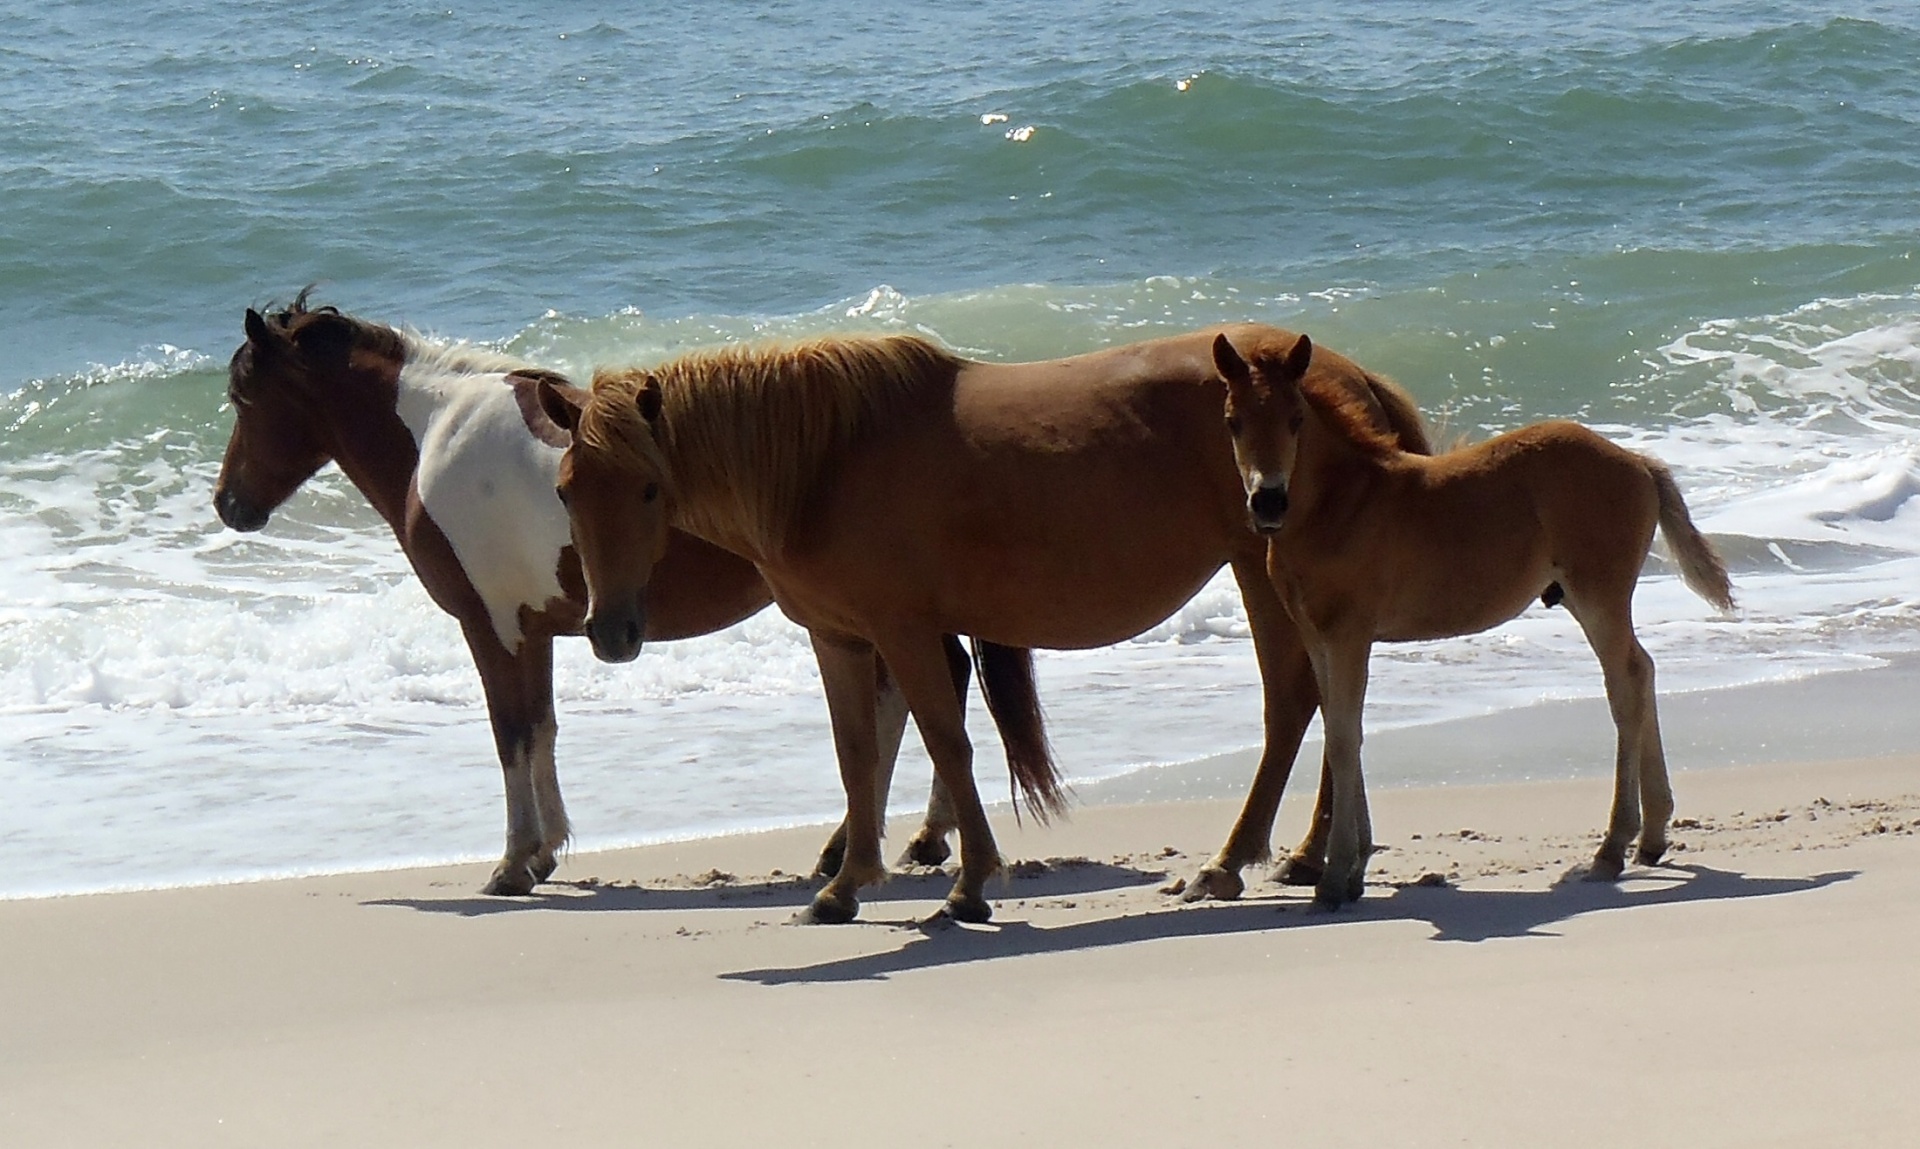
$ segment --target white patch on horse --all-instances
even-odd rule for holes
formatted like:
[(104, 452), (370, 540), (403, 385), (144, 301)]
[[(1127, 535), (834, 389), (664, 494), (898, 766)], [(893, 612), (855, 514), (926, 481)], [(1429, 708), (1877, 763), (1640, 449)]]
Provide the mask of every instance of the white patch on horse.
[(506, 375), (523, 363), (458, 345), (438, 348), (410, 335), (410, 356), (399, 377), (397, 412), (414, 437), (420, 453), (415, 482), (424, 509), (448, 539), (469, 580), (483, 602), (503, 646), (516, 653), (525, 640), (519, 616), (522, 605), (540, 609), (565, 594), (557, 576), (562, 549), (570, 542), (568, 518), (555, 492), (561, 450), (541, 442), (529, 432)]

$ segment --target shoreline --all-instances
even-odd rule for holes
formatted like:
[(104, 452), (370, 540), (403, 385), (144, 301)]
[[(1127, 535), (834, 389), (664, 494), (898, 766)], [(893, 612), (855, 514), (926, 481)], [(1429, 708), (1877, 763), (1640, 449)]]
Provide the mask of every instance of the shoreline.
[[(1730, 687), (1661, 695), (1659, 708), (1670, 768), (1675, 772), (1817, 758), (1867, 758), (1920, 747), (1920, 711), (1906, 702), (1920, 695), (1920, 654), (1892, 654), (1883, 665)], [(1365, 754), (1368, 790), (1444, 788), (1611, 776), (1613, 731), (1603, 698), (1546, 701), (1476, 716), (1368, 732)], [(1084, 808), (1180, 801), (1241, 802), (1253, 776), (1259, 749), (1249, 746), (1186, 762), (1146, 766), (1115, 776), (1073, 785), (1073, 812)], [(477, 852), (466, 856), (405, 858), (346, 870), (321, 865), (159, 884), (135, 883), (60, 891), (0, 893), (0, 904), (197, 889), (493, 864), (495, 856)], [(765, 833), (816, 833), (823, 844), (837, 817), (801, 817), (765, 824), (595, 844), (568, 852), (556, 876), (562, 880), (576, 876), (582, 860), (604, 853), (712, 842)], [(1282, 811), (1311, 802), (1319, 741), (1310, 737), (1302, 746)], [(997, 755), (984, 755), (977, 772), (985, 795), (999, 783)], [(890, 842), (903, 842), (916, 823), (916, 815), (894, 814)], [(989, 799), (990, 812), (1011, 815), (1006, 802)], [(924, 782), (908, 775), (901, 780), (907, 788), (924, 788)]]

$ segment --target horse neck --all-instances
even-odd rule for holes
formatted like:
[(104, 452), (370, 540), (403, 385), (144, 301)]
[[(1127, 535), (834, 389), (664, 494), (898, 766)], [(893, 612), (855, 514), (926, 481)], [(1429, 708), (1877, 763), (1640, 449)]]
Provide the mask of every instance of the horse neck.
[(1378, 484), (1405, 453), (1397, 450), (1383, 454), (1368, 446), (1355, 442), (1347, 428), (1333, 417), (1309, 403), (1289, 490), (1296, 509), (1289, 514), (1308, 517), (1350, 513), (1367, 491)]
[(334, 462), (396, 532), (403, 531), (409, 491), (420, 456), (414, 438), (397, 411), (399, 365), (373, 372), (349, 372), (345, 377), (318, 381), (310, 393)]
[[(669, 526), (752, 562), (767, 558), (770, 547), (755, 508), (726, 477), (733, 467), (731, 444), (707, 442), (707, 436), (686, 433), (695, 420), (673, 420), (669, 413), (663, 413), (656, 422), (654, 442), (661, 452), (672, 494), (668, 507)], [(716, 466), (716, 454), (728, 456)]]

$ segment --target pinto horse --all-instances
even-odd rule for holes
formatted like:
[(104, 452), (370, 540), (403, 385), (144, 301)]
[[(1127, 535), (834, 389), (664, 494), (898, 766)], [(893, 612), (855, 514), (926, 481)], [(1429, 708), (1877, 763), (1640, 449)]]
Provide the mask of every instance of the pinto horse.
[(1372, 839), (1360, 763), (1363, 703), (1373, 642), (1430, 639), (1481, 632), (1513, 617), (1554, 584), (1600, 661), (1617, 736), (1616, 783), (1609, 827), (1589, 874), (1610, 881), (1624, 872), (1627, 846), (1639, 835), (1637, 862), (1654, 865), (1664, 853), (1673, 800), (1658, 726), (1653, 662), (1634, 635), (1632, 595), (1658, 526), (1688, 587), (1722, 610), (1732, 610), (1731, 586), (1721, 558), (1694, 525), (1668, 468), (1571, 422), (1544, 422), (1431, 458), (1409, 454), (1377, 430), (1348, 394), (1326, 386), (1311, 366), (1320, 356), (1307, 337), (1221, 335), (1214, 342), (1215, 364), (1226, 385), (1225, 418), (1252, 523), (1268, 541), (1267, 569), (1274, 588), (1303, 636), (1318, 681), (1331, 783), (1331, 830), (1315, 901), (1330, 907), (1360, 898)]
[[(259, 530), (277, 507), (328, 461), (334, 461), (388, 523), (433, 601), (460, 623), (482, 683), (505, 783), (508, 834), (504, 855), (485, 887), (487, 894), (524, 894), (551, 875), (571, 830), (555, 772), (552, 639), (580, 632), (586, 596), (554, 485), (566, 433), (543, 415), (533, 395), (536, 384), (563, 388), (565, 379), (506, 356), (459, 344), (442, 344), (324, 307), (308, 309), (304, 291), (285, 311), (246, 314), (246, 340), (230, 361), (228, 395), (237, 416), (213, 496), (221, 520), (238, 531)], [(707, 634), (751, 616), (772, 601), (768, 588), (750, 562), (687, 534), (671, 532), (645, 600), (644, 634), (661, 641)], [(1031, 770), (1050, 769), (1028, 652), (976, 643), (983, 692), (1011, 754), (1025, 756)], [(883, 808), (907, 709), (883, 668), (876, 668), (874, 716), (883, 746), (876, 798)], [(935, 786), (925, 822), (906, 852), (910, 861), (936, 865), (947, 857), (945, 838), (954, 823), (943, 787)], [(964, 692), (968, 677), (967, 653), (949, 636), (943, 644), (955, 689)], [(844, 825), (821, 854), (821, 872), (837, 871), (845, 837)]]
[[(1275, 808), (1316, 697), (1312, 669), (1265, 575), (1265, 544), (1248, 528), (1244, 497), (1218, 413), (1225, 396), (1209, 353), (1216, 334), (1280, 338), (1278, 330), (1242, 324), (1124, 346), (1070, 358), (1017, 365), (967, 361), (915, 336), (826, 338), (784, 347), (731, 348), (681, 358), (651, 370), (599, 371), (588, 401), (563, 388), (541, 387), (542, 406), (573, 434), (558, 477), (590, 596), (586, 630), (598, 657), (618, 661), (636, 656), (643, 638), (641, 609), (675, 528), (755, 562), (784, 612), (810, 630), (821, 672), (848, 804), (846, 862), (808, 909), (811, 921), (851, 920), (861, 887), (883, 876), (872, 798), (876, 756), (872, 692), (876, 655), (893, 671), (955, 808), (962, 864), (944, 912), (964, 921), (991, 917), (982, 889), (1001, 862), (970, 773), (971, 751), (938, 636), (954, 630), (1028, 648), (1087, 648), (1127, 640), (1178, 610), (1223, 564), (1231, 564), (1243, 596), (1264, 684), (1265, 748), (1245, 812), (1202, 880), (1225, 897), (1240, 892), (1239, 867), (1265, 853)], [(1402, 391), (1331, 354), (1316, 361), (1329, 386), (1350, 396), (1380, 430), (1417, 450), (1427, 445), (1417, 411)]]

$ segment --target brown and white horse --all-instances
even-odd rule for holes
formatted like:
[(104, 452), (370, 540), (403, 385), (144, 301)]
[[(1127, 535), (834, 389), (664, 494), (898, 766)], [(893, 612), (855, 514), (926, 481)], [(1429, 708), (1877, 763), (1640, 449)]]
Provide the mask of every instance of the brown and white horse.
[[(535, 383), (564, 388), (566, 380), (515, 359), (466, 345), (440, 343), (324, 308), (308, 309), (304, 291), (287, 310), (246, 314), (246, 340), (230, 359), (228, 391), (236, 419), (213, 497), (219, 516), (235, 530), (259, 530), (281, 503), (327, 462), (334, 461), (388, 523), (432, 599), (459, 622), (482, 682), (506, 786), (506, 850), (485, 888), (490, 894), (524, 894), (550, 876), (570, 831), (555, 768), (552, 649), (554, 636), (580, 633), (585, 594), (554, 483), (567, 434), (543, 414), (534, 398)], [(672, 532), (642, 607), (644, 634), (656, 642), (708, 634), (752, 615), (772, 600), (753, 564), (687, 534)], [(1025, 755), (1027, 770), (1051, 771), (1027, 652), (976, 643), (983, 690), (1012, 755)], [(883, 751), (877, 801), (883, 807), (907, 709), (883, 668), (877, 668), (874, 695)], [(936, 864), (947, 857), (946, 833), (955, 824), (943, 788), (935, 785), (925, 824), (907, 851), (912, 861)], [(965, 691), (969, 667), (964, 650), (950, 636), (943, 644), (955, 689)], [(846, 833), (843, 825), (821, 856), (823, 873), (837, 871)]]
[[(755, 562), (785, 613), (809, 628), (820, 664), (848, 803), (847, 860), (810, 909), (814, 921), (845, 921), (857, 914), (859, 889), (882, 876), (872, 797), (877, 757), (873, 715), (874, 658), (881, 657), (897, 679), (958, 816), (962, 866), (946, 911), (965, 921), (991, 916), (982, 890), (1000, 859), (971, 777), (971, 750), (939, 640), (944, 632), (966, 633), (1025, 648), (1085, 648), (1123, 641), (1170, 615), (1224, 564), (1231, 564), (1242, 592), (1263, 679), (1266, 737), (1259, 773), (1233, 838), (1203, 874), (1202, 887), (1229, 897), (1240, 892), (1239, 867), (1266, 852), (1274, 812), (1301, 735), (1317, 702), (1312, 669), (1265, 575), (1265, 543), (1248, 528), (1244, 497), (1219, 412), (1225, 396), (1210, 355), (1215, 334), (1280, 337), (1276, 330), (1240, 324), (1045, 362), (1001, 365), (964, 360), (917, 337), (821, 339), (789, 347), (729, 349), (681, 358), (652, 370), (600, 371), (589, 402), (562, 388), (541, 387), (542, 405), (574, 434), (558, 479), (591, 598), (586, 630), (600, 658), (622, 661), (638, 652), (642, 606), (677, 528)], [(1331, 354), (1315, 367), (1408, 447), (1425, 449), (1425, 431), (1405, 393)]]
[(1554, 584), (1600, 661), (1617, 734), (1616, 785), (1608, 830), (1589, 875), (1606, 881), (1620, 876), (1637, 833), (1639, 862), (1652, 865), (1664, 854), (1673, 801), (1658, 725), (1653, 662), (1636, 638), (1631, 617), (1633, 591), (1658, 526), (1688, 586), (1723, 611), (1733, 608), (1728, 573), (1694, 523), (1666, 466), (1567, 421), (1537, 424), (1434, 457), (1409, 454), (1375, 428), (1368, 412), (1312, 369), (1322, 355), (1305, 336), (1236, 333), (1215, 339), (1215, 363), (1226, 385), (1225, 418), (1252, 523), (1268, 542), (1267, 567), (1274, 589), (1301, 633), (1318, 679), (1331, 784), (1331, 831), (1316, 900), (1329, 907), (1360, 898), (1372, 839), (1361, 770), (1362, 713), (1372, 643), (1475, 634), (1512, 618)]

